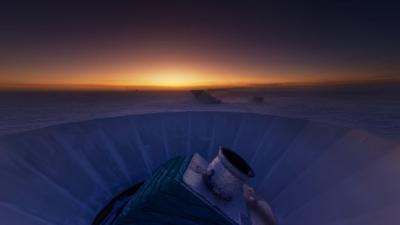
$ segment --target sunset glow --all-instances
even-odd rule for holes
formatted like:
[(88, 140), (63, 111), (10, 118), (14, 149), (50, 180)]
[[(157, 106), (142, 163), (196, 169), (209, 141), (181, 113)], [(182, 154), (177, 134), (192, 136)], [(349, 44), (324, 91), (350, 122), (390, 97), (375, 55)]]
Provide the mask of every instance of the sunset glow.
[[(171, 90), (186, 90), (196, 88), (212, 88), (235, 87), (254, 85), (261, 85), (289, 83), (302, 83), (306, 84), (330, 81), (337, 82), (359, 80), (364, 76), (363, 80), (373, 79), (372, 73), (369, 78), (365, 78), (367, 73), (360, 71), (350, 69), (344, 70), (322, 70), (318, 68), (312, 70), (269, 67), (268, 66), (251, 68), (234, 65), (217, 66), (209, 64), (193, 64), (177, 62), (160, 63), (152, 62), (151, 63), (142, 61), (141, 65), (128, 63), (124, 65), (120, 64), (115, 65), (111, 64), (103, 65), (97, 64), (82, 66), (77, 66), (67, 69), (60, 67), (48, 69), (35, 68), (30, 70), (17, 68), (13, 70), (7, 70), (2, 74), (11, 74), (5, 79), (0, 79), (0, 89), (25, 89), (78, 90), (127, 90), (131, 89), (135, 90), (139, 89), (148, 90), (160, 89)], [(324, 74), (332, 78), (325, 79), (319, 75)]]
[[(33, 10), (31, 17), (22, 12), (19, 7), (5, 11), (16, 15), (2, 19), (11, 23), (0, 31), (0, 89), (186, 89), (198, 87), (222, 87), (285, 83), (306, 83), (360, 81), (379, 79), (399, 79), (400, 57), (399, 33), (393, 28), (398, 27), (395, 18), (399, 11), (388, 7), (376, 22), (379, 26), (372, 25), (363, 20), (355, 20), (350, 18), (363, 18), (362, 11), (358, 12), (358, 6), (352, 11), (343, 11), (348, 5), (333, 7), (318, 4), (314, 10), (303, 3), (294, 8), (264, 2), (235, 4), (196, 2), (190, 2), (182, 4), (162, 3), (157, 6), (145, 3), (134, 3), (123, 6), (118, 4), (114, 10), (110, 9), (111, 4), (99, 5), (98, 9), (92, 9), (92, 5), (82, 9), (84, 13), (75, 13), (77, 6), (64, 11), (62, 6), (55, 11), (36, 5), (24, 8)], [(365, 9), (375, 13), (375, 6)], [(333, 17), (328, 19), (325, 15), (331, 15), (333, 9)], [(286, 13), (278, 13), (283, 9)]]
[(208, 80), (207, 75), (194, 71), (174, 69), (164, 69), (166, 70), (144, 71), (141, 76), (137, 76), (138, 78), (127, 81), (127, 85), (152, 86), (168, 87), (173, 88), (196, 86), (207, 85), (212, 85), (214, 81)]

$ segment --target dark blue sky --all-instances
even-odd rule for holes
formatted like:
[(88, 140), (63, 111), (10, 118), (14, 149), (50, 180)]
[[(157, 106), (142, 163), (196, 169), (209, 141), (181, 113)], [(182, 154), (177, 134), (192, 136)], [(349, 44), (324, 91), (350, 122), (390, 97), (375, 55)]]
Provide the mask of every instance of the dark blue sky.
[[(0, 10), (0, 68), (3, 72), (0, 76), (4, 80), (14, 80), (9, 78), (6, 72), (22, 66), (43, 69), (49, 65), (60, 70), (83, 63), (114, 63), (125, 60), (121, 55), (136, 59), (144, 55), (168, 55), (171, 51), (175, 57), (182, 59), (188, 57), (194, 60), (246, 67), (292, 68), (301, 71), (302, 76), (311, 70), (315, 73), (320, 72), (321, 79), (334, 80), (335, 76), (343, 70), (355, 71), (367, 79), (375, 76), (396, 77), (399, 71), (400, 53), (400, 7), (398, 3), (386, 1), (326, 1), (322, 2), (256, 1), (144, 1), (93, 3), (60, 3), (42, 4), (32, 1), (28, 3), (3, 4)], [(24, 79), (23, 73), (19, 72), (15, 75)]]

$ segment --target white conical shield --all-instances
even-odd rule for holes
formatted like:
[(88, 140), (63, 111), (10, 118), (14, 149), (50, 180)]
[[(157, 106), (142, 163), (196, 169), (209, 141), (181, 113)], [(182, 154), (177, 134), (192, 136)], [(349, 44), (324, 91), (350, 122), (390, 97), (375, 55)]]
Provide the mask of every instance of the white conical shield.
[(304, 120), (246, 113), (210, 112), (178, 112), (138, 115), (96, 120), (50, 127), (9, 136), (3, 136), (0, 140), (0, 223), (8, 225), (90, 225), (100, 210), (115, 196), (146, 177), (163, 162), (172, 157), (196, 152), (209, 159), (216, 155), (220, 145), (234, 149), (250, 163), (257, 175), (252, 182), (259, 194), (271, 203), (279, 224), (296, 225), (400, 225), (400, 146), (398, 142), (379, 137), (360, 131)]

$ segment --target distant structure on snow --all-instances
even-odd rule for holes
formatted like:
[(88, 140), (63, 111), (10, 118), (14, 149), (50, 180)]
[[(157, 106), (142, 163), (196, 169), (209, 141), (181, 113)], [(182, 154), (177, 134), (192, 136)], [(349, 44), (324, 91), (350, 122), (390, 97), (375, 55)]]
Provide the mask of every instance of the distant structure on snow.
[(213, 96), (205, 90), (192, 90), (191, 92), (195, 98), (195, 99), (204, 104), (220, 104), (223, 102), (217, 98)]

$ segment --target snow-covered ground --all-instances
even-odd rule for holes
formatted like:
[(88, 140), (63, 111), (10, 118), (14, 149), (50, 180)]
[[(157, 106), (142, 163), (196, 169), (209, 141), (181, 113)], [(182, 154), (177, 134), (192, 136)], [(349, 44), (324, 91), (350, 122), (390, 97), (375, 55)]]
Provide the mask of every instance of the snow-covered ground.
[[(400, 92), (393, 91), (387, 92), (383, 91), (353, 92), (342, 91), (338, 92), (311, 91), (271, 91), (260, 89), (233, 89), (216, 91), (212, 93), (225, 103), (220, 105), (205, 105), (198, 102), (194, 99), (190, 92), (101, 92), (77, 92), (73, 93), (53, 92), (17, 92), (11, 93), (4, 92), (0, 93), (0, 135), (14, 133), (57, 124), (107, 117), (154, 112), (177, 111), (201, 111), (205, 110), (218, 111), (231, 111), (252, 112), (300, 118), (305, 118), (315, 121), (325, 122), (353, 128), (364, 129), (376, 134), (398, 138), (400, 137)], [(253, 103), (249, 100), (254, 96), (263, 96), (266, 101), (261, 104)]]

